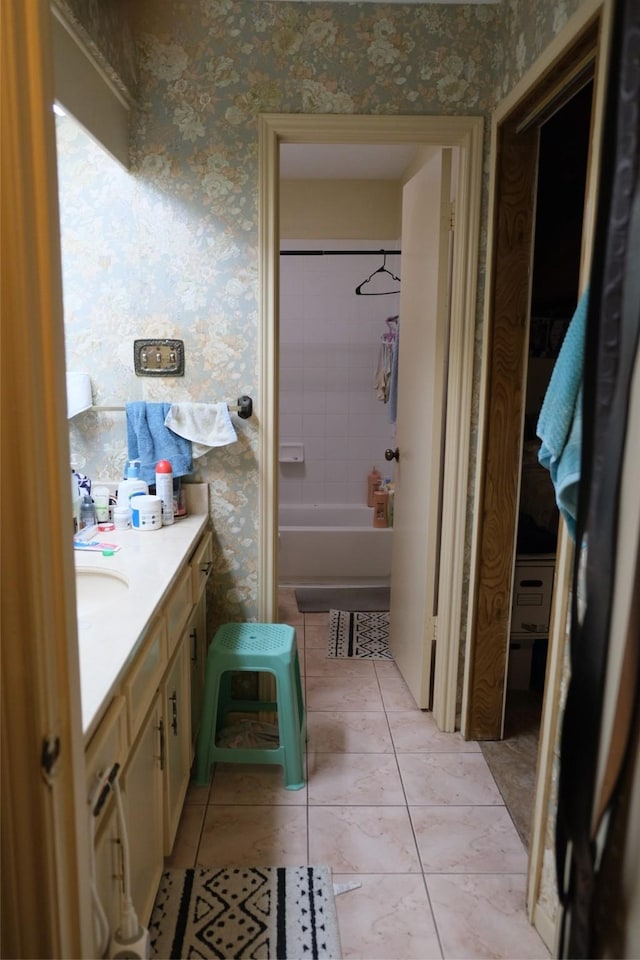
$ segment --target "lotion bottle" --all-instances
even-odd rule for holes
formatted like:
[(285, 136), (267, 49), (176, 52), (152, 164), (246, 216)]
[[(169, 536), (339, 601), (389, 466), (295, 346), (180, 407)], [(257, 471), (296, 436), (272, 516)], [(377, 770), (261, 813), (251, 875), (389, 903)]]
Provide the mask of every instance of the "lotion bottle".
[(172, 466), (170, 462), (166, 460), (160, 460), (156, 465), (156, 495), (159, 496), (162, 502), (162, 525), (168, 525), (173, 524), (174, 520), (173, 485), (173, 479)]
[(129, 501), (132, 493), (141, 493), (148, 494), (148, 484), (140, 478), (140, 460), (131, 460), (126, 463), (124, 479), (118, 484), (117, 499), (118, 506), (130, 507)]

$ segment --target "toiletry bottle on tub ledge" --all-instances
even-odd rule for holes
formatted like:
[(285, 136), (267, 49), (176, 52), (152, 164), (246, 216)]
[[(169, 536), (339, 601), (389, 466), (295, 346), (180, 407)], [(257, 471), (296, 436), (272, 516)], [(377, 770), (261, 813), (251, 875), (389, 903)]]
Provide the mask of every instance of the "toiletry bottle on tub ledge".
[(169, 525), (174, 523), (173, 480), (172, 464), (166, 460), (160, 460), (156, 465), (156, 471), (155, 475), (156, 483), (156, 494), (161, 498), (162, 504), (162, 521), (163, 525)]
[(381, 482), (381, 474), (374, 465), (372, 471), (368, 474), (367, 495), (367, 504), (370, 508), (374, 506), (374, 494), (379, 489)]
[(386, 528), (388, 525), (388, 515), (387, 511), (389, 495), (387, 491), (382, 489), (375, 491), (374, 496), (373, 525), (376, 528)]

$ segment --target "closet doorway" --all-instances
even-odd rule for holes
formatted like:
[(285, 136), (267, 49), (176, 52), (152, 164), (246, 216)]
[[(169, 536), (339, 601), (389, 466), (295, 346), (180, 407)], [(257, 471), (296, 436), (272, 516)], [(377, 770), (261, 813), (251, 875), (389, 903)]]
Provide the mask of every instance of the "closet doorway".
[(558, 352), (579, 298), (580, 266), (593, 91), (591, 80), (540, 128), (536, 197), (530, 320), (521, 453), (520, 487), (504, 721), (504, 739), (481, 741), (481, 747), (525, 845), (529, 844), (535, 791), (538, 744), (545, 680), (559, 516), (549, 472), (539, 464), (537, 454), (540, 442), (535, 433), (538, 416)]
[[(264, 586), (264, 606), (274, 611), (277, 576), (278, 433), (277, 428), (278, 346), (278, 268), (280, 235), (278, 227), (279, 189), (278, 163), (280, 146), (287, 143), (323, 144), (415, 144), (423, 148), (459, 148), (457, 179), (459, 242), (453, 254), (451, 312), (451, 360), (447, 385), (447, 412), (441, 535), (447, 549), (442, 551), (439, 583), (447, 583), (439, 598), (438, 625), (446, 624), (443, 634), (449, 642), (440, 644), (435, 657), (434, 716), (443, 729), (454, 729), (457, 667), (459, 646), (464, 531), (457, 519), (464, 514), (468, 452), (474, 329), (480, 186), (482, 125), (477, 118), (383, 117), (326, 117), (278, 115), (261, 117), (261, 192), (262, 218), (263, 374), (262, 414), (273, 428), (262, 430), (262, 439), (269, 437), (272, 441), (261, 455), (265, 468), (264, 496), (261, 529), (263, 566), (259, 582)], [(413, 641), (424, 647), (425, 637), (422, 628)], [(415, 530), (416, 538), (426, 538), (426, 531)]]

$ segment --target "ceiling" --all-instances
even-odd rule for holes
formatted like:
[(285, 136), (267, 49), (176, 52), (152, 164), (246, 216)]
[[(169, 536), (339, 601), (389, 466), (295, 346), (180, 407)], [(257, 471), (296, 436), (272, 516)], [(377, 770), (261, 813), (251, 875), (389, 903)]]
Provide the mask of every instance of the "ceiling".
[(419, 148), (414, 145), (362, 145), (340, 144), (282, 144), (280, 150), (280, 175), (282, 179), (384, 179), (399, 180)]

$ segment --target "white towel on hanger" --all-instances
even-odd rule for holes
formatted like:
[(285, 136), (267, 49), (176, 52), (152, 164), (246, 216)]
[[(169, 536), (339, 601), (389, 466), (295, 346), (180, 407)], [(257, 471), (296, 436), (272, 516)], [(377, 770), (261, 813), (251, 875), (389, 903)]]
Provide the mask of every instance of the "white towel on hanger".
[(391, 343), (383, 339), (381, 342), (375, 376), (374, 384), (377, 399), (387, 404), (389, 397), (389, 385), (391, 376), (392, 364), (392, 347)]
[(171, 405), (164, 422), (166, 426), (178, 435), (192, 441), (192, 454), (194, 458), (199, 458), (213, 448), (226, 445), (237, 441), (237, 436), (231, 421), (226, 403), (202, 403), (182, 402)]

